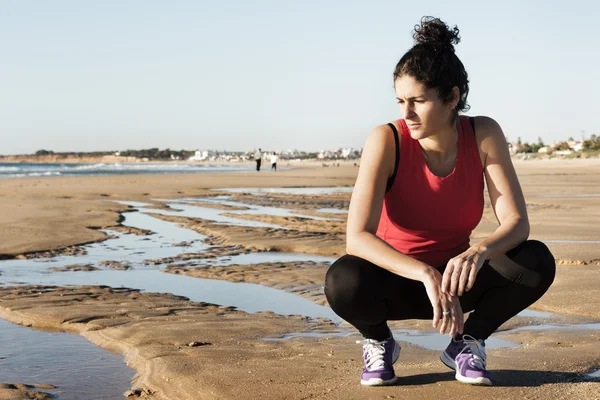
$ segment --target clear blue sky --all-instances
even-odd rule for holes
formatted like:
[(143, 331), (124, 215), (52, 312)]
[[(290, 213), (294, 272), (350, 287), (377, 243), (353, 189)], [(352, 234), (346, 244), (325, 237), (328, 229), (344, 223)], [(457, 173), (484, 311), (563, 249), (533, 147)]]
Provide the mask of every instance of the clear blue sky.
[(437, 16), (460, 29), (462, 38), (456, 52), (466, 66), (471, 82), (470, 115), (490, 115), (500, 123), (509, 139), (537, 140), (540, 135), (546, 142), (600, 132), (600, 3), (593, 1), (529, 1), (525, 0), (485, 1), (370, 1), (266, 0), (164, 1), (138, 0), (66, 1), (0, 0), (0, 154), (30, 153), (43, 148), (56, 151), (83, 151), (145, 148), (250, 150), (255, 148), (315, 150), (362, 146), (369, 131), (375, 126), (400, 117), (393, 90), (392, 75), (395, 64), (412, 43), (411, 30), (424, 14)]

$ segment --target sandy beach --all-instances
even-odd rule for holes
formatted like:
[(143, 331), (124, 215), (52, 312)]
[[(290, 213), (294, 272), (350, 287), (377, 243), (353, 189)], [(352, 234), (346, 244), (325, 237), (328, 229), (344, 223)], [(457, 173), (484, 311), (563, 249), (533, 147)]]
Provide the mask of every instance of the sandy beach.
[[(136, 372), (127, 398), (168, 399), (318, 399), (461, 398), (545, 399), (556, 398), (600, 399), (600, 382), (585, 375), (600, 369), (600, 329), (549, 328), (536, 330), (523, 328), (551, 324), (591, 324), (600, 323), (600, 228), (600, 160), (596, 159), (515, 161), (527, 203), (532, 228), (530, 238), (546, 241), (557, 261), (557, 277), (549, 292), (530, 308), (552, 315), (518, 316), (503, 325), (496, 336), (515, 344), (515, 348), (490, 348), (487, 363), (499, 383), (493, 388), (469, 387), (455, 382), (452, 373), (438, 361), (438, 352), (397, 338), (403, 349), (395, 369), (400, 378), (397, 387), (365, 388), (358, 383), (362, 364), (358, 335), (348, 335), (352, 330), (322, 317), (244, 311), (224, 302), (216, 304), (203, 300), (200, 292), (196, 301), (170, 293), (139, 292), (138, 287), (121, 288), (90, 284), (77, 286), (33, 285), (15, 286), (4, 280), (0, 288), (0, 317), (30, 328), (77, 333), (98, 346), (120, 354)], [(352, 187), (359, 169), (352, 163), (326, 167), (317, 164), (275, 173), (267, 172), (78, 177), (55, 177), (0, 180), (0, 259), (30, 262), (88, 253), (88, 244), (108, 240), (104, 229), (141, 239), (153, 237), (152, 228), (122, 224), (126, 217), (137, 213), (141, 206), (117, 201), (146, 203), (145, 212), (154, 220), (204, 237), (202, 251), (195, 250), (193, 240), (172, 245), (180, 249), (167, 256), (142, 255), (145, 265), (165, 267), (156, 273), (180, 278), (192, 283), (207, 280), (254, 284), (299, 296), (317, 305), (328, 306), (321, 289), (328, 262), (315, 259), (344, 255), (344, 225), (351, 192), (312, 194), (224, 192), (227, 188)], [(4, 382), (0, 372), (0, 399), (50, 398), (43, 393), (53, 382), (33, 382), (25, 375), (21, 382)], [(94, 270), (139, 270), (138, 264), (126, 265), (107, 258), (105, 264), (63, 266), (50, 274), (102, 273)], [(219, 264), (219, 260), (280, 253), (302, 255), (304, 261)], [(474, 242), (495, 230), (497, 223), (487, 197), (484, 217), (472, 236)], [(432, 332), (428, 321), (393, 322), (392, 328)], [(239, 225), (224, 224), (194, 212), (200, 208), (242, 221)], [(268, 341), (299, 332), (311, 332), (316, 335)], [(177, 204), (187, 207), (187, 214), (174, 209)], [(218, 201), (226, 194), (231, 204)], [(251, 212), (252, 206), (265, 212)], [(288, 214), (276, 210), (292, 210)]]

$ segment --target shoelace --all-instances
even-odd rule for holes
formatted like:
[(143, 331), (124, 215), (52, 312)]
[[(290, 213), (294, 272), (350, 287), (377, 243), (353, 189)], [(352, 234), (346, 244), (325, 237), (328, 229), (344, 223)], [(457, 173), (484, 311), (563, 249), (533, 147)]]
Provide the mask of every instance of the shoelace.
[(359, 344), (363, 344), (363, 349), (366, 353), (366, 362), (365, 360), (366, 369), (370, 371), (375, 370), (383, 369), (385, 367), (384, 356), (385, 350), (384, 345), (386, 341), (378, 341), (371, 339), (367, 339), (363, 340), (357, 340), (356, 343)]
[(477, 368), (481, 370), (486, 370), (486, 360), (485, 349), (481, 342), (469, 335), (463, 335), (463, 341), (465, 344), (465, 346), (457, 356), (457, 357), (461, 354), (468, 350), (471, 355), (469, 362), (470, 366)]

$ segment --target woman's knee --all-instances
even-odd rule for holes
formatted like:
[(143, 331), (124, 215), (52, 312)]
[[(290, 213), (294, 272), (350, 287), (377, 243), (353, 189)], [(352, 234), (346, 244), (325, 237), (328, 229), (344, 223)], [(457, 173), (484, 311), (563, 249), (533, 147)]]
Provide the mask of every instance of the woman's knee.
[(539, 285), (548, 288), (554, 280), (556, 270), (555, 259), (548, 247), (543, 242), (536, 240), (527, 240), (507, 253), (507, 256), (518, 264), (535, 273), (539, 276)]
[(324, 289), (328, 301), (332, 309), (337, 304), (350, 304), (354, 302), (357, 297), (361, 297), (361, 292), (365, 289), (368, 279), (365, 275), (365, 269), (369, 267), (369, 262), (361, 258), (349, 255), (345, 255), (334, 262), (329, 268), (326, 274)]

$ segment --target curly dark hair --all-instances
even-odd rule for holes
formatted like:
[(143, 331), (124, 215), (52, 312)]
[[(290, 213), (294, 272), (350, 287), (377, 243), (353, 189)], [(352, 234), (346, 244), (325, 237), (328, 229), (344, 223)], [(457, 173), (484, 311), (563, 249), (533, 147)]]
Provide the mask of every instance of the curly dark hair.
[(438, 18), (427, 16), (421, 19), (420, 25), (415, 25), (413, 33), (415, 44), (410, 50), (406, 52), (397, 64), (394, 73), (394, 81), (401, 76), (407, 75), (422, 83), (427, 87), (437, 89), (440, 98), (444, 101), (449, 101), (452, 96), (452, 88), (458, 87), (460, 94), (460, 99), (454, 111), (454, 120), (459, 112), (468, 110), (470, 106), (466, 103), (469, 90), (469, 84), (468, 75), (464, 66), (455, 53), (454, 46), (460, 42), (459, 30), (456, 25), (452, 28)]

